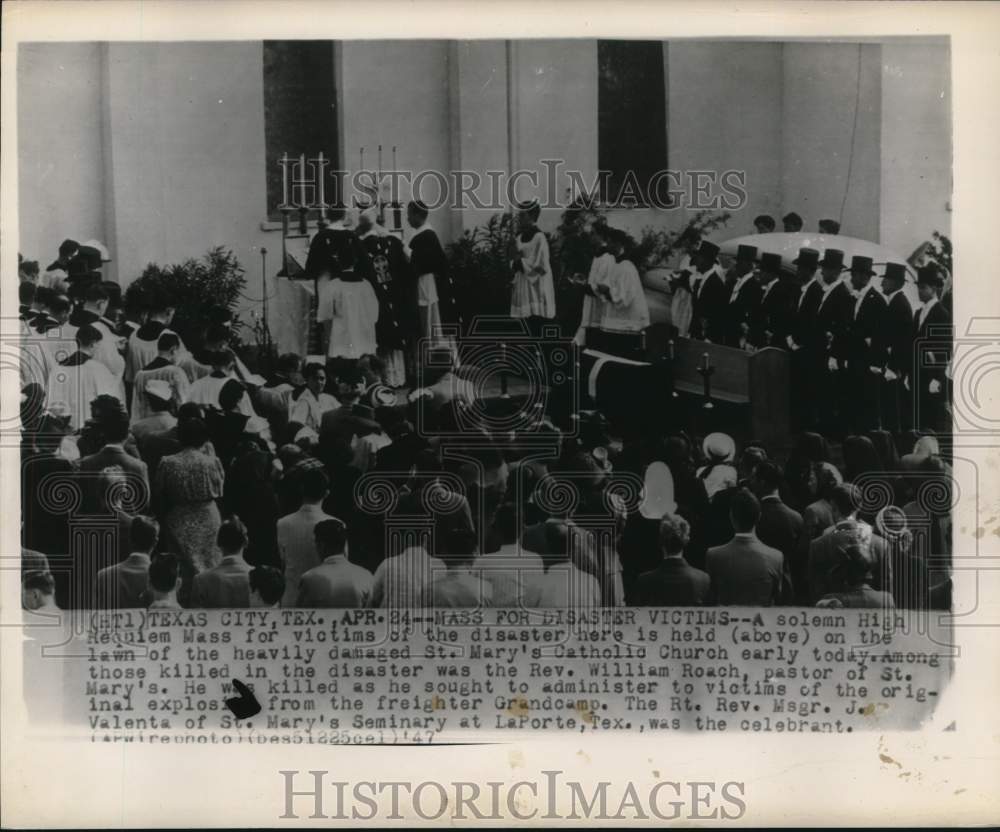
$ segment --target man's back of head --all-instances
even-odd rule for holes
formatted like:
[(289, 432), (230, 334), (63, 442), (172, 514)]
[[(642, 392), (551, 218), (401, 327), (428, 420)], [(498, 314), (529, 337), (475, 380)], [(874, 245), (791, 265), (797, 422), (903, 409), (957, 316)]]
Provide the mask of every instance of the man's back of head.
[(247, 537), (246, 528), (240, 519), (234, 516), (222, 523), (217, 534), (217, 543), (224, 556), (240, 555), (247, 545)]
[(756, 497), (746, 488), (739, 488), (730, 500), (730, 517), (734, 530), (738, 534), (744, 534), (753, 532), (760, 515), (760, 504)]
[(151, 553), (155, 547), (159, 536), (159, 524), (154, 518), (140, 515), (133, 518), (130, 529), (130, 547), (132, 552), (145, 553)]
[(155, 593), (166, 594), (175, 591), (179, 584), (179, 565), (178, 558), (171, 553), (163, 553), (153, 558), (149, 570), (149, 586)]
[(860, 502), (860, 495), (857, 487), (850, 483), (842, 483), (832, 489), (829, 500), (835, 516), (835, 520), (839, 521), (850, 517), (856, 512)]
[(318, 522), (314, 528), (314, 537), (320, 556), (326, 558), (344, 553), (347, 540), (347, 529), (345, 524), (337, 518), (332, 518)]
[(329, 492), (329, 480), (323, 468), (315, 467), (303, 472), (301, 480), (302, 499), (306, 503), (315, 504), (323, 501)]

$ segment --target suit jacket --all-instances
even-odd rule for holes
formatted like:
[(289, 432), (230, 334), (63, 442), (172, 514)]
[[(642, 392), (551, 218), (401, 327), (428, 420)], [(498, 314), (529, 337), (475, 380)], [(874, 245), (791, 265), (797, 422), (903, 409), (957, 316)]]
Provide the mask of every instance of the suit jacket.
[(751, 274), (736, 291), (734, 285), (727, 296), (726, 323), (727, 327), (726, 342), (731, 346), (738, 346), (743, 336), (742, 325), (749, 324), (750, 311), (758, 305), (762, 291), (760, 285), (755, 276)]
[(297, 511), (279, 519), (277, 523), (277, 535), (279, 552), (284, 565), (286, 586), (281, 606), (292, 607), (297, 599), (298, 585), (302, 575), (309, 570), (319, 565), (320, 561), (313, 535), (314, 526), (322, 520), (334, 519), (318, 506), (306, 504)]
[(920, 391), (924, 393), (930, 380), (936, 379), (944, 383), (946, 369), (951, 359), (951, 340), (940, 334), (941, 328), (949, 326), (952, 322), (950, 315), (940, 302), (936, 302), (930, 307), (924, 320), (920, 320), (921, 308), (914, 313), (913, 324), (914, 342), (929, 338), (929, 341), (918, 347), (923, 358), (919, 373)]
[(834, 357), (841, 360), (847, 357), (844, 349), (846, 331), (853, 315), (854, 298), (845, 283), (839, 282), (822, 300), (817, 313), (819, 345), (825, 358)]
[(810, 282), (800, 294), (793, 311), (790, 329), (790, 334), (797, 345), (807, 349), (816, 350), (822, 347), (821, 333), (819, 329), (819, 309), (823, 296), (823, 289), (818, 279)]
[(634, 604), (641, 606), (702, 606), (709, 602), (711, 582), (708, 574), (689, 565), (683, 557), (665, 557), (656, 568), (641, 574), (638, 581)]
[(886, 366), (901, 378), (909, 374), (913, 365), (914, 314), (909, 301), (901, 289), (892, 298), (888, 305), (885, 324)]
[(691, 337), (708, 339), (716, 343), (722, 343), (725, 336), (728, 295), (723, 278), (717, 268), (711, 270), (698, 285), (692, 295), (692, 312)]
[(522, 533), (521, 546), (525, 551), (541, 555), (548, 554), (548, 546), (546, 529), (548, 523), (562, 523), (567, 525), (570, 542), (570, 553), (571, 559), (576, 568), (593, 575), (599, 575), (598, 559), (595, 544), (593, 538), (589, 532), (570, 521), (551, 519), (526, 527)]
[(749, 318), (750, 330), (749, 337), (750, 343), (759, 348), (770, 346), (786, 348), (786, 337), (791, 330), (793, 312), (797, 301), (798, 288), (790, 280), (778, 278), (770, 288), (763, 287), (761, 298), (750, 312)]
[(250, 607), (249, 573), (253, 567), (240, 556), (226, 555), (217, 566), (195, 575), (193, 583), (190, 606), (197, 608), (246, 608)]
[(101, 570), (95, 578), (94, 599), (95, 607), (103, 609), (121, 609), (144, 608), (148, 605), (146, 597), (150, 559), (149, 554), (136, 552), (131, 554), (121, 562)]
[(839, 568), (843, 558), (841, 553), (844, 547), (850, 545), (866, 545), (870, 547), (874, 563), (871, 585), (876, 589), (888, 591), (892, 586), (892, 567), (884, 540), (872, 532), (871, 526), (854, 518), (850, 518), (832, 525), (818, 538), (812, 541), (809, 548), (807, 573), (809, 603), (814, 604), (824, 596), (833, 593), (845, 591), (842, 574)]
[(706, 558), (706, 565), (717, 601), (721, 606), (772, 606), (778, 600), (783, 580), (783, 557), (780, 551), (763, 544), (754, 533), (737, 533), (729, 543), (709, 549)]
[(756, 533), (761, 542), (780, 551), (783, 555), (785, 572), (797, 594), (804, 594), (807, 557), (807, 550), (804, 544), (804, 524), (802, 516), (785, 504), (777, 497), (764, 496), (760, 501), (761, 512), (756, 529)]
[(852, 316), (846, 330), (844, 352), (850, 372), (860, 374), (869, 372), (869, 367), (884, 367), (886, 354), (887, 303), (883, 297), (874, 287), (870, 286), (863, 290), (864, 294), (859, 306), (852, 307)]
[[(121, 467), (129, 480), (141, 489), (142, 500), (136, 510), (140, 513), (145, 510), (149, 500), (150, 486), (147, 466), (145, 462), (127, 453), (121, 446), (107, 445), (99, 451), (81, 459), (78, 468), (83, 472), (97, 473), (108, 467), (115, 466)], [(90, 506), (93, 511), (98, 511), (103, 502), (100, 483), (94, 479), (87, 477), (87, 488)]]

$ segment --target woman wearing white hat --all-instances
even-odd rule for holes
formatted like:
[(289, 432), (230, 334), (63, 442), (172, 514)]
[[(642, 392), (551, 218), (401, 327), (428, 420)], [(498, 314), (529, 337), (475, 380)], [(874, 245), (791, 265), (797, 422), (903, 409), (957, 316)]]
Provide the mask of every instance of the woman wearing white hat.
[(729, 435), (719, 432), (714, 432), (705, 437), (701, 448), (708, 464), (698, 470), (697, 475), (704, 483), (709, 499), (716, 493), (730, 487), (734, 487), (738, 482), (738, 473), (733, 464), (736, 449), (734, 440)]

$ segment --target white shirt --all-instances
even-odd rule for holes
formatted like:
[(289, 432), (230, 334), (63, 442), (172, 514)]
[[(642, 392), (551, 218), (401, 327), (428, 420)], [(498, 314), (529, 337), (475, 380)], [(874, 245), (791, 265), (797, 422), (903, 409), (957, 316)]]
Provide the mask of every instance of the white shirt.
[(320, 564), (320, 560), (313, 534), (315, 525), (323, 520), (336, 519), (322, 511), (321, 505), (305, 504), (297, 511), (277, 520), (277, 537), (278, 547), (285, 569), (285, 590), (282, 600), (282, 607), (293, 607), (296, 601), (301, 577), (304, 573)]
[(476, 558), (475, 567), (490, 586), (493, 606), (500, 608), (533, 608), (538, 606), (538, 582), (545, 572), (542, 560), (537, 554), (524, 550), (516, 543), (502, 545), (496, 552), (482, 553)]
[(423, 547), (409, 547), (398, 555), (386, 558), (379, 566), (375, 574), (372, 601), (372, 606), (392, 609), (405, 608), (425, 608), (431, 605), (432, 596), (431, 589), (435, 578), (446, 573), (446, 566), (441, 560), (431, 557)]
[(323, 413), (338, 409), (340, 405), (339, 401), (332, 395), (321, 392), (318, 398), (306, 387), (302, 391), (297, 400), (289, 400), (289, 421), (298, 422), (318, 432), (320, 429)]
[(537, 584), (538, 597), (537, 606), (541, 608), (593, 609), (601, 607), (601, 594), (600, 585), (595, 577), (578, 569), (570, 563), (552, 565), (545, 574), (539, 577)]
[[(231, 374), (224, 377), (210, 375), (200, 378), (191, 385), (188, 395), (188, 401), (201, 405), (220, 408), (219, 394), (223, 386), (229, 381), (235, 379), (235, 375)], [(238, 409), (240, 413), (252, 418), (257, 415), (254, 410), (247, 393), (241, 398)]]

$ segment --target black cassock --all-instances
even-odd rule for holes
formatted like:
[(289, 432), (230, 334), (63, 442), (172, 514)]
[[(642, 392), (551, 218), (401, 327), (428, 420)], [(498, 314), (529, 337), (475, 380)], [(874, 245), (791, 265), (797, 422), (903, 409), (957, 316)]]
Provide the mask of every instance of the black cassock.
[(376, 328), (376, 337), (379, 351), (404, 350), (418, 333), (419, 322), (414, 305), (412, 280), (408, 280), (408, 266), (403, 245), (397, 237), (390, 235), (381, 236), (373, 233), (361, 239), (369, 258), (369, 267), (365, 272), (375, 290), (379, 303), (379, 316)]
[(412, 280), (413, 303), (416, 304), (417, 281), (422, 274), (433, 273), (438, 297), (438, 310), (443, 324), (457, 324), (461, 327), (462, 321), (457, 302), (455, 288), (449, 272), (446, 256), (436, 233), (432, 228), (422, 229), (410, 239), (410, 265)]

